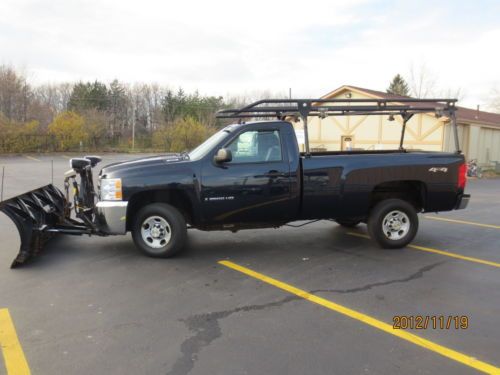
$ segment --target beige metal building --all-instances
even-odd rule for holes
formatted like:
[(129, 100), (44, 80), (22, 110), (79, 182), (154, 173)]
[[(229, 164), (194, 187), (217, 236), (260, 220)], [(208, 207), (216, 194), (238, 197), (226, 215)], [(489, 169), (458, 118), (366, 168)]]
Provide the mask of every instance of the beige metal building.
[[(395, 116), (393, 121), (381, 116), (345, 116), (323, 118), (313, 117), (308, 119), (308, 130), (311, 149), (326, 150), (361, 149), (396, 149), (399, 145), (402, 121), (401, 116)], [(468, 159), (477, 159), (480, 164), (488, 164), (494, 161), (500, 161), (500, 114), (491, 113), (462, 107), (458, 107), (457, 118), (460, 146)], [(446, 151), (455, 150), (454, 142), (449, 119), (445, 117), (437, 118), (432, 114), (417, 114), (407, 122), (404, 146), (408, 149), (417, 149), (437, 151)], [(345, 85), (327, 94), (322, 98), (329, 99), (391, 99), (395, 101), (404, 97), (383, 92)], [(299, 144), (302, 126), (301, 122), (297, 122), (294, 126), (298, 134)]]

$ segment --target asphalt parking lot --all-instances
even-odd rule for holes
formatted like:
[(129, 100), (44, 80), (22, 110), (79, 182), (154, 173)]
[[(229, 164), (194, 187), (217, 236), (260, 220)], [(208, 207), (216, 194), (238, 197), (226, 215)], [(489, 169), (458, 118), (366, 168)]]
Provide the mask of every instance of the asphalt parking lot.
[[(59, 237), (50, 242), (43, 253), (27, 266), (12, 271), (8, 267), (18, 251), (19, 239), (15, 227), (5, 215), (0, 216), (0, 344), (4, 355), (0, 359), (0, 373), (19, 373), (29, 369), (34, 374), (433, 374), (500, 373), (500, 179), (468, 181), (467, 191), (473, 195), (469, 209), (447, 213), (420, 215), (420, 230), (411, 247), (400, 250), (380, 250), (367, 238), (365, 225), (350, 231), (326, 220), (302, 227), (243, 231), (236, 233), (190, 231), (187, 250), (175, 258), (158, 260), (145, 257), (136, 250), (129, 235), (114, 237)], [(41, 155), (0, 156), (0, 168), (5, 165), (4, 199), (50, 182), (53, 159), (54, 181), (60, 188), (70, 155)], [(393, 322), (401, 317), (430, 317), (427, 329), (392, 329)], [(467, 327), (455, 328), (455, 320), (447, 327), (448, 317), (467, 317)], [(135, 157), (128, 155), (107, 155), (103, 163)]]

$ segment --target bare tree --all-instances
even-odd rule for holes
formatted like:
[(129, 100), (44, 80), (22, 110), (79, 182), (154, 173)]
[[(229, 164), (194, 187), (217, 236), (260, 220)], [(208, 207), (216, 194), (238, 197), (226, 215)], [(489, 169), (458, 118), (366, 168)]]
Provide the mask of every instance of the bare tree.
[(0, 68), (0, 110), (9, 121), (26, 122), (27, 116), (28, 104), (32, 93), (25, 76), (15, 71), (13, 67), (2, 65)]
[(425, 63), (423, 63), (416, 67), (412, 64), (410, 67), (410, 79), (409, 83), (411, 96), (417, 98), (432, 98), (438, 97), (455, 98), (460, 101), (464, 99), (465, 93), (461, 87), (440, 88), (437, 76), (434, 72), (427, 67)]
[(435, 75), (430, 71), (424, 63), (417, 67), (411, 64), (410, 69), (410, 77), (409, 84), (412, 97), (421, 98), (427, 98), (434, 95), (436, 89), (437, 83), (437, 79)]
[(458, 99), (458, 101), (462, 101), (466, 96), (466, 94), (464, 90), (460, 87), (456, 88), (450, 88), (443, 90), (438, 91), (437, 96), (444, 98), (451, 98)]
[(151, 104), (150, 112), (151, 114), (151, 126), (153, 131), (158, 129), (164, 122), (163, 108), (162, 103), (163, 98), (167, 91), (167, 87), (162, 87), (155, 83), (153, 83), (150, 88), (151, 98), (150, 102)]
[(69, 83), (63, 83), (59, 84), (43, 84), (33, 89), (31, 100), (29, 104), (27, 118), (39, 121), (42, 129), (45, 129), (50, 122), (52, 122), (55, 116), (63, 111), (67, 110), (68, 103), (72, 90), (73, 85)]

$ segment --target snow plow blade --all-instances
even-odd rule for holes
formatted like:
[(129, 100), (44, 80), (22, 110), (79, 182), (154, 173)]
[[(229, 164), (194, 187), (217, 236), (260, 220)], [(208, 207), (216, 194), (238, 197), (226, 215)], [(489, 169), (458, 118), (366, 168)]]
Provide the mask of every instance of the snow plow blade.
[(67, 203), (65, 197), (61, 191), (50, 184), (20, 195), (0, 202), (0, 210), (8, 216), (15, 224), (19, 232), (21, 244), (19, 252), (10, 267), (15, 268), (23, 264), (40, 251), (48, 239), (52, 237), (54, 233), (59, 232), (58, 228), (67, 222)]

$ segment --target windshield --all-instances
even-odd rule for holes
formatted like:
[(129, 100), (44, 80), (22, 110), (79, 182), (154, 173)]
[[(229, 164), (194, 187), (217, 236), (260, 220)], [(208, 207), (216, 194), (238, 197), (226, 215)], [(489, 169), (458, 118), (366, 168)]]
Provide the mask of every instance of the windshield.
[(213, 147), (226, 137), (230, 132), (226, 130), (221, 130), (213, 135), (204, 142), (194, 149), (189, 152), (189, 159), (194, 160), (199, 159), (206, 155), (209, 151), (213, 149)]

